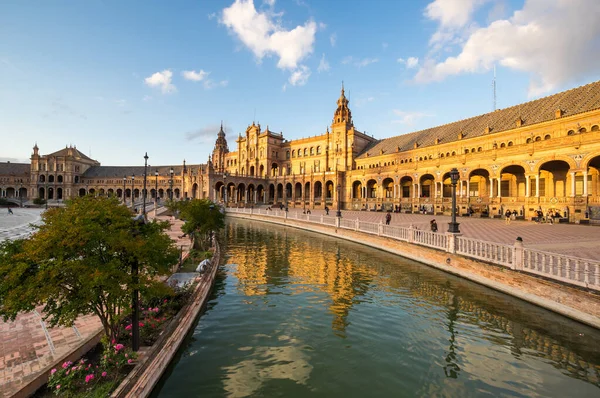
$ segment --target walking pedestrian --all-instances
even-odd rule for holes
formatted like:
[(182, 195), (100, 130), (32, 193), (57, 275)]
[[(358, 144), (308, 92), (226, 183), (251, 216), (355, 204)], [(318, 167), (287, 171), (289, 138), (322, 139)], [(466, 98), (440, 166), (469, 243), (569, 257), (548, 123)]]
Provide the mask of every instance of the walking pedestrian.
[(437, 232), (438, 228), (437, 224), (435, 219), (434, 219), (430, 221), (430, 227), (432, 232)]
[(8, 208), (8, 214), (10, 215), (14, 214), (11, 208), (9, 206)]
[(512, 213), (508, 208), (505, 213), (505, 223), (506, 225), (510, 225)]
[(391, 221), (391, 215), (389, 211), (386, 215), (385, 219), (386, 223), (386, 225), (389, 225)]

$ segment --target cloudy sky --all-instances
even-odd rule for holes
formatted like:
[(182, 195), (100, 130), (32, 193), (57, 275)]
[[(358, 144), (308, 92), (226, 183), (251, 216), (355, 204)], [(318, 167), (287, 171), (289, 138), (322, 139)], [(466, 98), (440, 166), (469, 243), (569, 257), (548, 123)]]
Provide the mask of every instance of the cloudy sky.
[(600, 79), (600, 0), (470, 0), (390, 1), (250, 0), (157, 2), (104, 0), (62, 1), (5, 0), (0, 5), (0, 160), (27, 160), (36, 141), (44, 155), (71, 144), (106, 165), (141, 164), (147, 150), (150, 164), (205, 163), (212, 148), (222, 119), (231, 148), (235, 147), (234, 140), (253, 120), (291, 139), (322, 134), (330, 123), (343, 80), (357, 129), (382, 139), (492, 111), (493, 107), (492, 80), (495, 66), (497, 78), (497, 108), (503, 108)]

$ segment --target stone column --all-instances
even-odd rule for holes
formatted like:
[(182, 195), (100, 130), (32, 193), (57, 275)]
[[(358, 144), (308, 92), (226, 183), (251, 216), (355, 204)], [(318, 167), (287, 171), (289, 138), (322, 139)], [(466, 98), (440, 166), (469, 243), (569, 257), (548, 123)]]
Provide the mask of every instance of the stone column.
[(535, 195), (538, 199), (540, 195), (539, 182), (540, 177), (539, 172), (535, 175), (535, 189), (536, 193)]
[(497, 196), (499, 198), (501, 198), (501, 177), (498, 177), (497, 180), (498, 182), (497, 187), (498, 185)]
[(574, 172), (570, 172), (571, 180), (571, 192), (570, 196), (573, 197), (575, 197), (576, 192), (575, 183), (575, 172), (573, 171)]
[(523, 270), (523, 266), (524, 248), (522, 238), (518, 237), (517, 236), (514, 246), (512, 266), (511, 268), (514, 270)]
[(489, 197), (492, 198), (494, 197), (493, 192), (494, 179), (491, 176), (489, 179), (490, 189), (489, 193)]
[(588, 174), (587, 170), (583, 172), (583, 196), (586, 197), (588, 196)]
[(418, 196), (416, 197), (420, 198), (421, 196), (421, 185), (419, 182), (417, 185), (418, 191)]
[(466, 195), (468, 199), (470, 196), (470, 180), (467, 180), (466, 183), (466, 188), (467, 190)]
[(459, 197), (462, 198), (463, 196), (463, 180), (459, 180)]
[(525, 197), (529, 197), (530, 195), (530, 177), (529, 175), (525, 175), (526, 182), (525, 193)]

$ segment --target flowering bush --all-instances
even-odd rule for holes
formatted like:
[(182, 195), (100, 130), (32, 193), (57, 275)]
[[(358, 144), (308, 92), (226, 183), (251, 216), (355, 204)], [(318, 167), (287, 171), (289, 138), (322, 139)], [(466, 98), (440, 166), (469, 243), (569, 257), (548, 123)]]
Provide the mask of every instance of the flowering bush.
[(51, 370), (47, 387), (57, 395), (68, 395), (79, 396), (84, 395), (84, 392), (93, 390), (98, 384), (117, 379), (123, 367), (134, 362), (138, 355), (132, 352), (122, 344), (118, 344), (110, 345), (105, 343), (104, 350), (99, 365), (93, 366), (83, 359), (76, 363), (68, 361), (63, 363), (61, 367), (57, 368)]
[(83, 359), (76, 363), (69, 361), (64, 362), (60, 368), (55, 368), (51, 370), (49, 379), (48, 386), (56, 395), (62, 395), (81, 390), (91, 389), (95, 375), (98, 370), (98, 366), (94, 367)]

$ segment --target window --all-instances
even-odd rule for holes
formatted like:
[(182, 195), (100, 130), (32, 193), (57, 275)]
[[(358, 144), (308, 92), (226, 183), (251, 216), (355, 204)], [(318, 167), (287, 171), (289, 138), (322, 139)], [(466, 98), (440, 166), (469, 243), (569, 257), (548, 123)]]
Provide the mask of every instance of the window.
[(286, 152), (286, 159), (288, 159), (289, 161), (290, 157), (290, 152), (288, 149)]
[(310, 150), (310, 155), (313, 156), (314, 154), (314, 147), (311, 147)]
[(574, 131), (573, 130), (569, 130), (567, 134), (569, 136), (574, 135)]
[(544, 140), (548, 140), (552, 137), (548, 134), (544, 136)]
[[(319, 155), (321, 154), (321, 147), (319, 146), (317, 146), (316, 150), (316, 154)], [(599, 126), (595, 126), (596, 128)], [(593, 128), (592, 129), (593, 131)]]

